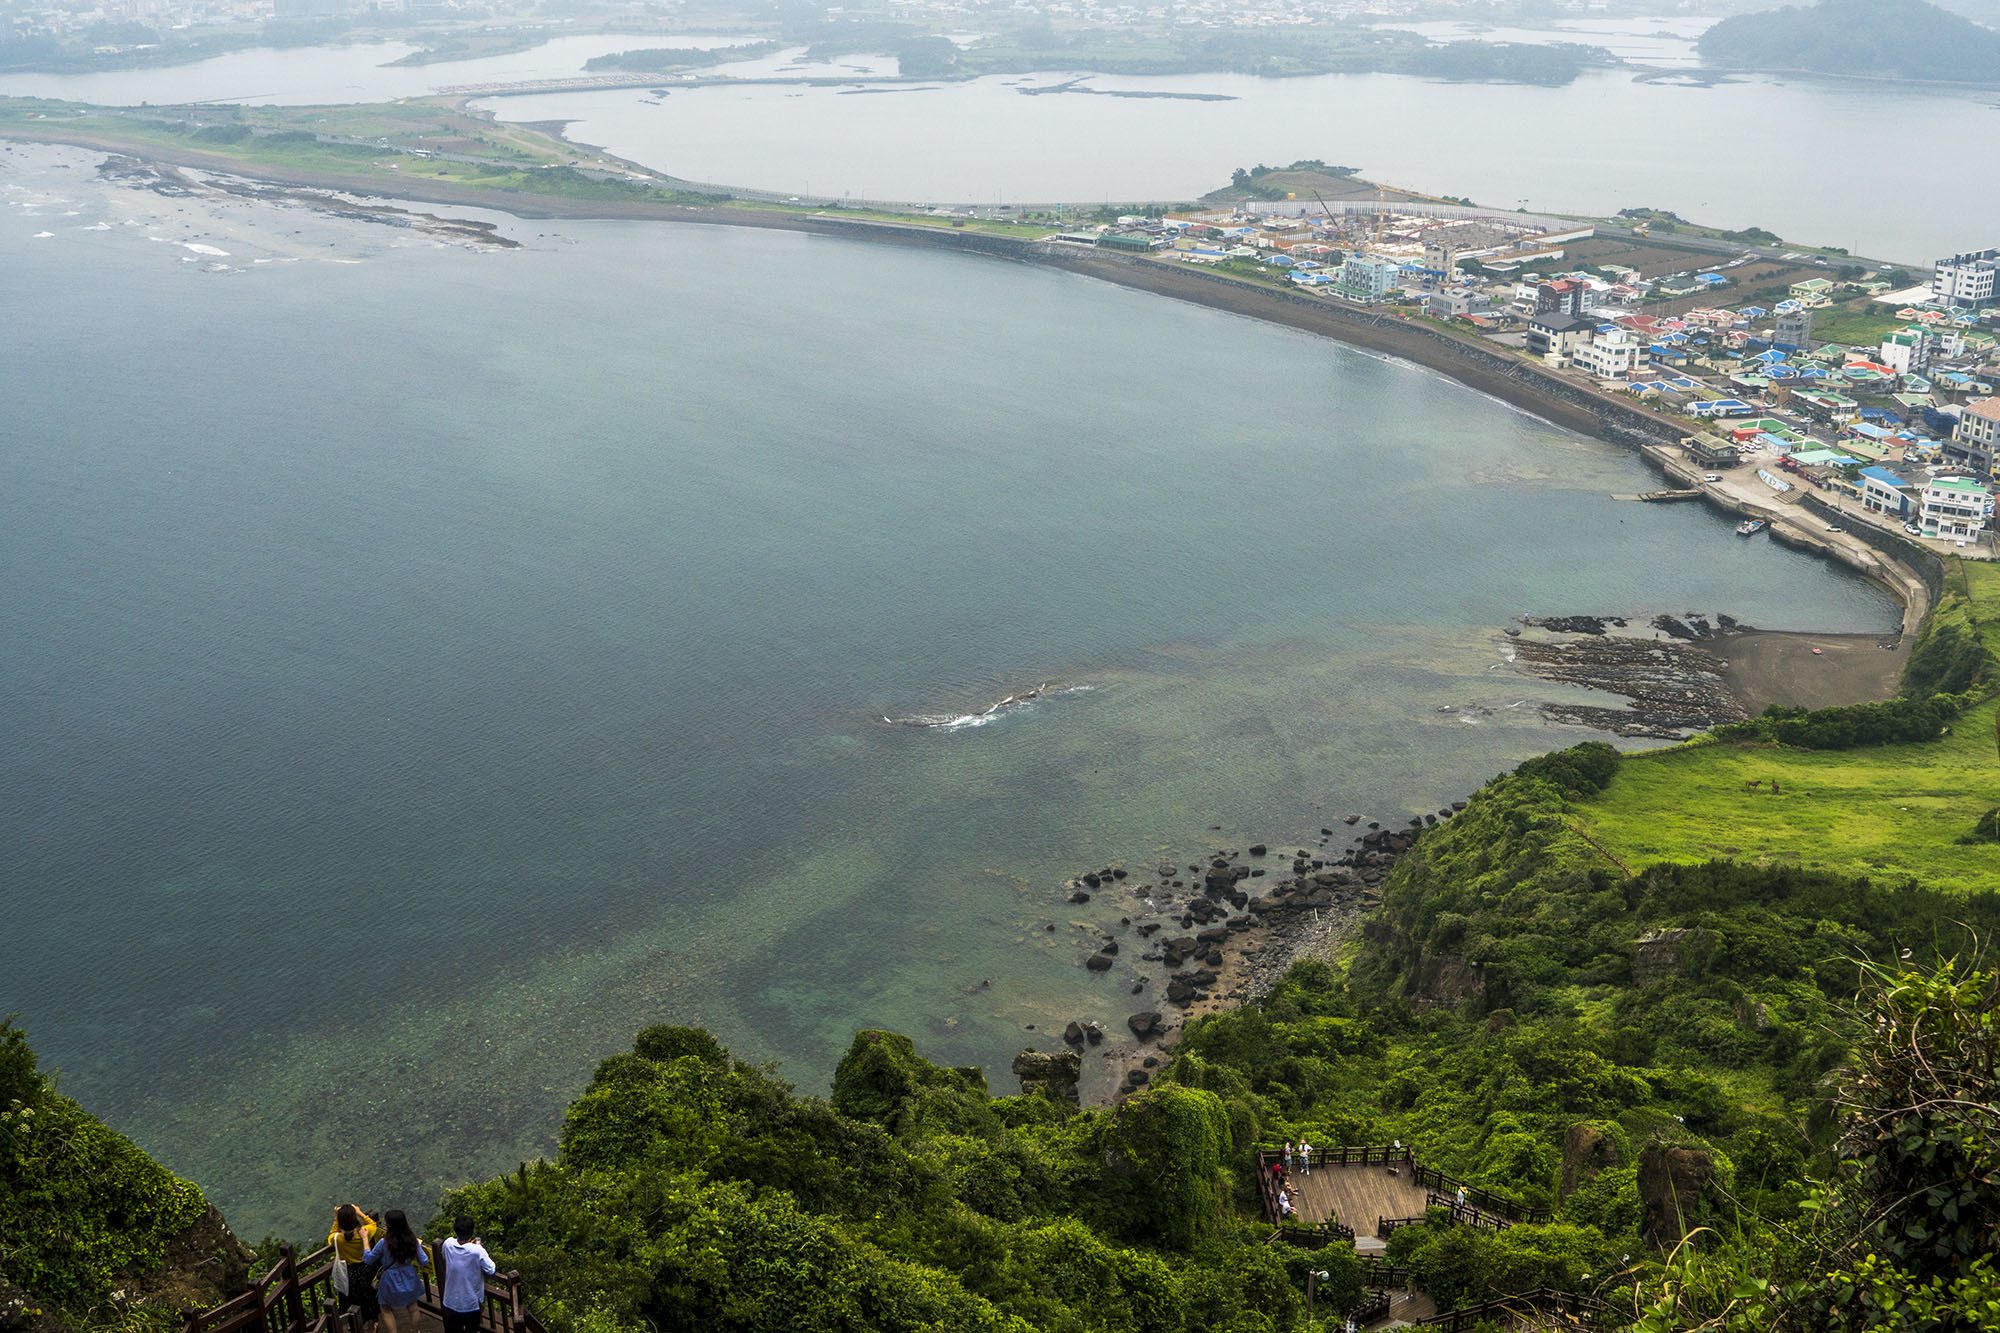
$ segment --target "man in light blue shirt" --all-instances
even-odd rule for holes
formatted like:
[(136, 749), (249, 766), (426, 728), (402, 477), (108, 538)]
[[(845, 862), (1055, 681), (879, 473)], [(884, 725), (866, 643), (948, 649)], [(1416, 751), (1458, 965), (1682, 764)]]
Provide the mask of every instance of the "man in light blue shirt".
[(455, 1219), (453, 1237), (444, 1241), (440, 1248), (444, 1277), (442, 1296), (445, 1333), (477, 1333), (485, 1301), (485, 1277), (496, 1273), (496, 1266), (476, 1235), (472, 1218), (462, 1214)]

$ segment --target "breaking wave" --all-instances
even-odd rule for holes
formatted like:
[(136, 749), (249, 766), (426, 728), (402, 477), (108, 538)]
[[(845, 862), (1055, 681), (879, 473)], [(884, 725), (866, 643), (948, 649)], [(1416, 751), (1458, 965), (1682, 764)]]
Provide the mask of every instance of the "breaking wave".
[(945, 731), (955, 731), (985, 726), (1013, 712), (1023, 710), (1045, 698), (1092, 691), (1095, 687), (1082, 684), (1071, 685), (1045, 683), (1018, 694), (1010, 694), (977, 711), (960, 714), (918, 714), (902, 717), (883, 716), (882, 721), (887, 724)]

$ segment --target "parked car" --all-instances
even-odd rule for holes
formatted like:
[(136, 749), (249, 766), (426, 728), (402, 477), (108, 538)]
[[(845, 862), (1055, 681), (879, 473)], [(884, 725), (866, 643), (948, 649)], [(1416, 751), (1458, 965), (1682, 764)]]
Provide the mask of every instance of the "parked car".
[(1722, 479), (1720, 474), (1711, 472), (1704, 474), (1703, 479), (1705, 483), (1717, 483)]

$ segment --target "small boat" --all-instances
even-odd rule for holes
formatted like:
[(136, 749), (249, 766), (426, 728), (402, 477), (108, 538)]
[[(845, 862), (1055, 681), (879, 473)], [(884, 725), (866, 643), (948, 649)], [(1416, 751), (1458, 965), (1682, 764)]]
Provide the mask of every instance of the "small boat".
[(1748, 519), (1736, 526), (1735, 531), (1737, 535), (1744, 537), (1754, 536), (1766, 527), (1766, 522), (1761, 519)]

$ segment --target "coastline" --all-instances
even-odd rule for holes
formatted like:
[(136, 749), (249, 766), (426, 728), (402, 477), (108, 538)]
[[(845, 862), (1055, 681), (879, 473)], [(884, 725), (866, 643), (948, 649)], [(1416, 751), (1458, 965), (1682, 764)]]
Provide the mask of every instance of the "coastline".
[(1843, 564), (1889, 593), (1904, 607), (1901, 639), (1910, 640), (1929, 609), (1936, 587), (1935, 557), (1917, 549), (1880, 549), (1859, 535), (1805, 522), (1796, 508), (1738, 489), (1725, 494), (1700, 484), (1701, 471), (1681, 459), (1678, 445), (1688, 428), (1637, 405), (1425, 323), (1333, 301), (1259, 287), (1221, 273), (1146, 257), (1109, 255), (1076, 246), (976, 231), (727, 204), (689, 204), (655, 200), (596, 200), (473, 187), (415, 177), (388, 183), (376, 174), (261, 168), (224, 154), (133, 144), (56, 125), (0, 126), (0, 139), (60, 145), (131, 157), (147, 163), (209, 171), (281, 187), (331, 191), (381, 200), (486, 209), (524, 220), (661, 221), (761, 228), (946, 249), (1042, 265), (1310, 333), (1410, 362), (1561, 427), (1630, 449), (1675, 484), (1699, 486), (1704, 502), (1731, 514), (1766, 518), (1772, 539)]
[[(378, 177), (251, 171), (221, 154), (159, 152), (108, 143), (77, 143), (71, 135), (15, 135), (0, 135), (184, 166), (281, 187), (335, 191), (377, 201), (480, 208), (520, 218), (682, 222), (767, 228), (891, 244), (951, 249), (1048, 267), (1314, 334), (1412, 363), (1554, 424), (1630, 449), (1671, 479), (1699, 485), (1700, 474), (1678, 459), (1682, 427), (1602, 392), (1420, 322), (1252, 285), (1188, 265), (1107, 255), (1089, 249), (965, 230), (732, 206), (584, 200), (430, 183), (414, 178), (392, 193)], [(1255, 1001), (1296, 959), (1328, 956), (1351, 938), (1374, 905), (1371, 884), (1341, 880), (1329, 901), (1303, 905), (1234, 930), (1219, 945), (1213, 980), (1187, 1005), (1167, 1003), (1164, 994), (1130, 997), (1133, 1009), (1157, 1011), (1168, 1021), (1142, 1041), (1121, 1028), (1108, 1031), (1101, 1047), (1084, 1047), (1090, 1102), (1108, 1101), (1134, 1088), (1130, 1073), (1166, 1061), (1186, 1024), (1210, 1012)], [(1703, 487), (1704, 501), (1732, 513), (1757, 513), (1772, 520), (1772, 537), (1843, 563), (1895, 595), (1903, 608), (1903, 653), (1931, 603), (1931, 582), (1894, 552), (1876, 552), (1849, 534), (1829, 534), (1807, 524), (1808, 506), (1764, 506)], [(1309, 879), (1346, 854), (1324, 829), (1315, 849), (1311, 838), (1293, 844), (1309, 869), (1293, 873)], [(1782, 688), (1768, 658), (1753, 653), (1737, 668), (1764, 688)], [(1204, 896), (1197, 881), (1185, 901)], [(1767, 636), (1766, 645), (1792, 636)]]

